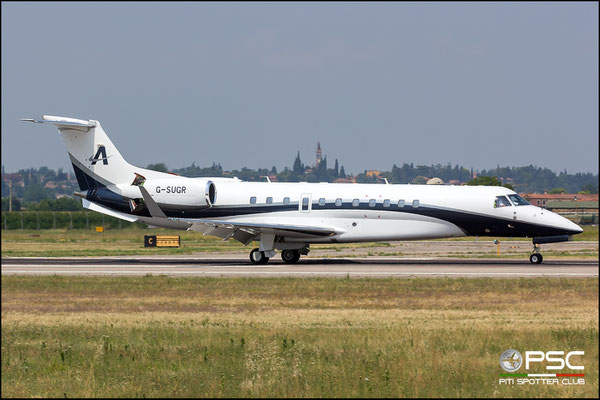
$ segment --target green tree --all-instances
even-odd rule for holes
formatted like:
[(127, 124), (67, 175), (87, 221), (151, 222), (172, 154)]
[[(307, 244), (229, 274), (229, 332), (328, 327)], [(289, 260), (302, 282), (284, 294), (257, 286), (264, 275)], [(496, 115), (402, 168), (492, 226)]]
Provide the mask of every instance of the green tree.
[(547, 192), (550, 194), (562, 194), (567, 193), (567, 191), (566, 189), (561, 187), (556, 187), (558, 188), (554, 188)]
[(297, 177), (300, 177), (304, 175), (305, 168), (303, 163), (301, 161), (299, 152), (298, 150), (297, 156), (295, 159), (292, 170), (294, 175)]
[(465, 183), (465, 185), (474, 186), (500, 186), (508, 188), (514, 190), (513, 186), (510, 184), (504, 184), (495, 176), (484, 176), (482, 175)]
[[(12, 199), (12, 211), (20, 211), (21, 209), (21, 205), (20, 200), (13, 196)], [(9, 197), (2, 197), (2, 201), (1, 208), (2, 211), (9, 211)]]
[(478, 176), (478, 177), (469, 181), (465, 183), (465, 185), (474, 186), (502, 186), (502, 182), (495, 176)]
[(410, 182), (413, 184), (426, 184), (427, 180), (427, 178), (423, 176), (417, 176)]
[(51, 198), (51, 195), (41, 184), (35, 183), (26, 187), (24, 192), (23, 201), (26, 202), (38, 202), (44, 199)]
[(592, 194), (598, 194), (598, 185), (590, 184), (586, 184), (581, 187), (581, 191), (588, 192)]
[(293, 171), (291, 170), (287, 167), (285, 167), (283, 171), (280, 172), (277, 176), (278, 181), (281, 182), (291, 182), (295, 181), (294, 174), (293, 176)]
[(167, 167), (164, 163), (157, 163), (153, 164), (150, 164), (145, 168), (148, 169), (160, 172), (165, 172), (165, 173), (169, 172), (168, 168)]

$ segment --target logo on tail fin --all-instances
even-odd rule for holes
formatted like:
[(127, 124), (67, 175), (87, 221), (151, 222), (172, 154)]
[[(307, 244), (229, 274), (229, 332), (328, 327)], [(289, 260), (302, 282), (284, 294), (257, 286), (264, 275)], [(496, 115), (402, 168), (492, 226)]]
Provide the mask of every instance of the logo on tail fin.
[(88, 159), (91, 163), (91, 165), (95, 165), (98, 161), (102, 161), (104, 165), (108, 165), (108, 158), (111, 156), (107, 156), (105, 146), (100, 146), (97, 151), (96, 154)]

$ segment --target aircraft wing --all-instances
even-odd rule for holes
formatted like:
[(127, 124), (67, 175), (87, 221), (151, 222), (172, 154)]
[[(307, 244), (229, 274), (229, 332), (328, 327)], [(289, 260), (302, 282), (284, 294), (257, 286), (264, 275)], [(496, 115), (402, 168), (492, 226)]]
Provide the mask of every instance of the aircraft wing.
[(337, 233), (334, 229), (330, 228), (287, 224), (268, 224), (256, 223), (236, 222), (216, 220), (190, 220), (192, 226), (188, 229), (201, 232), (205, 235), (210, 235), (220, 237), (226, 240), (232, 238), (246, 245), (256, 238), (261, 234), (273, 234), (279, 236), (302, 238), (331, 236)]
[(261, 234), (272, 234), (280, 236), (300, 238), (319, 237), (324, 237), (331, 236), (337, 233), (334, 229), (330, 228), (319, 227), (288, 224), (269, 224), (219, 220), (197, 219), (175, 219), (167, 218), (166, 216), (141, 183), (138, 185), (152, 218), (144, 217), (139, 217), (139, 221), (155, 226), (168, 228), (192, 230), (201, 232), (205, 235), (210, 235), (220, 237), (226, 240), (232, 238), (246, 245), (256, 238)]

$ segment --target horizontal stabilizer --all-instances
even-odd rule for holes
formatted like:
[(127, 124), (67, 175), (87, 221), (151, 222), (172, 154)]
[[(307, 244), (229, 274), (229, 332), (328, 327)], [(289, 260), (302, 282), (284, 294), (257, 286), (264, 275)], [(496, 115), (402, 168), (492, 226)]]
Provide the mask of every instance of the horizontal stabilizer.
[(65, 117), (52, 116), (44, 115), (41, 120), (37, 120), (30, 118), (25, 118), (20, 120), (25, 122), (42, 123), (48, 123), (56, 125), (60, 129), (73, 129), (86, 131), (90, 128), (96, 126), (96, 122), (77, 119)]

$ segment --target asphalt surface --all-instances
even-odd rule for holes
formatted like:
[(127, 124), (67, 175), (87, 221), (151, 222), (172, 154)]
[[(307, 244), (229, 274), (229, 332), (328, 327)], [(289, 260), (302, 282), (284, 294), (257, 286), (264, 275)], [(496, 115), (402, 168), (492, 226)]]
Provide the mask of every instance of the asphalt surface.
[(528, 260), (465, 259), (432, 259), (422, 258), (414, 259), (385, 257), (351, 258), (305, 258), (293, 265), (284, 264), (279, 258), (274, 258), (266, 265), (252, 265), (246, 257), (209, 258), (189, 257), (97, 257), (92, 258), (1, 258), (1, 274), (44, 275), (132, 275), (209, 276), (256, 276), (273, 277), (296, 276), (379, 277), (496, 277), (500, 278), (521, 277), (598, 277), (598, 260), (574, 260), (546, 261), (539, 265), (531, 265)]

